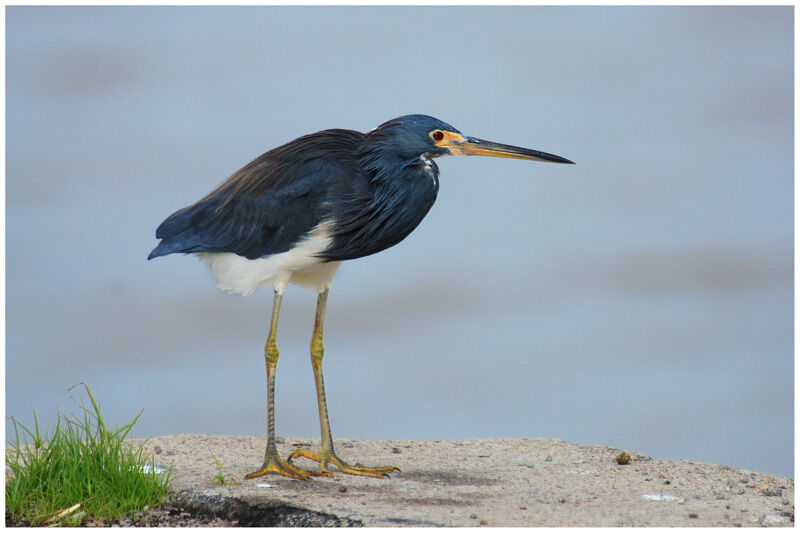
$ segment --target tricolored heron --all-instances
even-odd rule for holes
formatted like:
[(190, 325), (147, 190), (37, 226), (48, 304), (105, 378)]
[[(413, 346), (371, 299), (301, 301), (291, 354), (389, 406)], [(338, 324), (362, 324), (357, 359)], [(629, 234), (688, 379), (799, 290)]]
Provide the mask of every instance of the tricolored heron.
[[(573, 163), (556, 155), (465, 136), (451, 125), (426, 115), (409, 115), (392, 119), (367, 133), (341, 129), (331, 129), (307, 135), (273, 149), (256, 158), (199, 201), (170, 215), (155, 231), (161, 241), (147, 259), (175, 253), (194, 253), (207, 262), (219, 281), (219, 289), (247, 295), (263, 285), (274, 289), (272, 316), (264, 352), (267, 371), (267, 442), (263, 466), (245, 477), (250, 478), (275, 473), (304, 481), (315, 475), (332, 476), (328, 466), (333, 463), (343, 473), (381, 478), (398, 469), (392, 466), (370, 467), (347, 464), (335, 453), (327, 411), (322, 369), (323, 349), (323, 326), (328, 294), (335, 272), (342, 261), (371, 255), (395, 245), (415, 229), (432, 206), (437, 196), (439, 171), (434, 159), (446, 155), (479, 155), (561, 163)], [(278, 455), (275, 439), (274, 394), (276, 364), (280, 353), (275, 340), (283, 291), (289, 282), (317, 290), (317, 308), (310, 349), (316, 387), (321, 431), (321, 450), (296, 449), (285, 461)], [(300, 456), (319, 462), (319, 471), (307, 471), (291, 463)]]

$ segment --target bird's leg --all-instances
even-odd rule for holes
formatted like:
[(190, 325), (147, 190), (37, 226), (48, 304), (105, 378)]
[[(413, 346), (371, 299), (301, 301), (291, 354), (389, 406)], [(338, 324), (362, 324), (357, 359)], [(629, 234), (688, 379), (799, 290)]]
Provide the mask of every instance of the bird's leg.
[(321, 431), (321, 446), (319, 452), (315, 452), (305, 449), (297, 449), (287, 458), (290, 464), (296, 458), (303, 457), (316, 461), (320, 464), (319, 472), (329, 473), (328, 465), (333, 463), (342, 473), (380, 478), (388, 477), (388, 472), (399, 471), (399, 468), (393, 466), (375, 467), (365, 467), (358, 465), (350, 465), (339, 458), (334, 451), (333, 443), (327, 409), (322, 368), (324, 349), (322, 341), (324, 320), (328, 293), (328, 289), (324, 289), (318, 296), (314, 329), (311, 341), (311, 360), (315, 378)]
[(267, 440), (264, 462), (261, 469), (247, 474), (246, 479), (262, 476), (270, 473), (274, 473), (296, 479), (310, 481), (310, 475), (326, 475), (330, 477), (330, 473), (312, 472), (297, 468), (280, 458), (277, 452), (275, 437), (274, 395), (275, 389), (275, 374), (279, 353), (276, 343), (276, 337), (277, 325), (282, 297), (282, 293), (275, 291), (272, 316), (269, 333), (265, 347), (265, 357), (267, 372)]

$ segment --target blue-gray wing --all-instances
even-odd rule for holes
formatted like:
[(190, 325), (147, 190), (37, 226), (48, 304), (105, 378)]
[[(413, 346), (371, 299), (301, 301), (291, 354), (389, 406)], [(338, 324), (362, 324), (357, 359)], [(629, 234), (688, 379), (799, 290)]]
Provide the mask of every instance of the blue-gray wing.
[(246, 195), (230, 198), (231, 193), (209, 196), (197, 203), (173, 214), (157, 228), (156, 237), (163, 240), (149, 255), (148, 259), (173, 253), (230, 252), (252, 259), (287, 251), (318, 224), (323, 214), (320, 209), (332, 173), (330, 168), (324, 168), (284, 186), (267, 190), (255, 195)]
[(148, 259), (174, 253), (229, 252), (253, 259), (287, 251), (297, 242), (303, 238), (328, 215), (325, 199), (338, 184), (352, 180), (359, 171), (353, 155), (364, 134), (348, 130), (327, 130), (302, 137), (262, 155), (240, 170), (202, 200), (171, 215), (156, 229), (156, 237), (162, 240), (150, 254)]

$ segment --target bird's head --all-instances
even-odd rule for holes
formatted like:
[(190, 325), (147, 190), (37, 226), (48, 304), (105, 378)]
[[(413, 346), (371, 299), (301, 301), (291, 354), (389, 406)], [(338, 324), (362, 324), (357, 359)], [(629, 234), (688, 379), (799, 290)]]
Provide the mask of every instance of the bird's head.
[(391, 150), (402, 159), (409, 159), (422, 157), (431, 158), (449, 155), (476, 155), (573, 164), (573, 162), (562, 157), (540, 151), (497, 143), (463, 135), (459, 130), (441, 120), (425, 115), (406, 115), (388, 121), (368, 133), (365, 143), (369, 145), (373, 143), (382, 145), (384, 150)]

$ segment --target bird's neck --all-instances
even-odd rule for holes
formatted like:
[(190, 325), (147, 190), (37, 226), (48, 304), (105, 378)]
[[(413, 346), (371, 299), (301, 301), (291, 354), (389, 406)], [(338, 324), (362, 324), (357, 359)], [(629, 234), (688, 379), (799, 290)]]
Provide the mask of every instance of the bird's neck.
[(392, 189), (399, 187), (407, 187), (409, 179), (416, 179), (431, 180), (435, 188), (438, 189), (438, 167), (435, 162), (424, 154), (402, 155), (391, 149), (378, 144), (359, 154), (359, 159), (361, 166), (367, 173), (372, 184), (378, 189), (386, 187)]
[(419, 224), (435, 201), (438, 189), (438, 170), (432, 161), (422, 159), (418, 156), (412, 159), (406, 159), (389, 154), (373, 152), (359, 155), (359, 161), (365, 176), (369, 182), (362, 194), (347, 194), (342, 202), (337, 203), (332, 218), (337, 222), (331, 235), (334, 240), (334, 245), (320, 256), (330, 260), (343, 260), (366, 256), (390, 247), (401, 241)]

